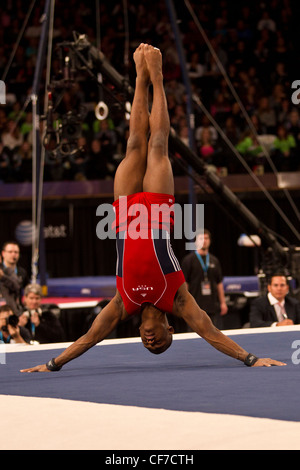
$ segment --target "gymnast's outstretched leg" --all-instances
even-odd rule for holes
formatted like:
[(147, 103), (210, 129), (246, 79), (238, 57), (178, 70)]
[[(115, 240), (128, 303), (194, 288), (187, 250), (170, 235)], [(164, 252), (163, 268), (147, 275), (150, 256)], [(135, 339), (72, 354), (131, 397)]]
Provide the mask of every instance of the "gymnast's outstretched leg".
[(153, 88), (153, 102), (149, 120), (150, 128), (150, 137), (148, 147), (148, 153), (146, 173), (144, 178), (143, 187), (144, 191), (174, 195), (174, 181), (171, 163), (168, 154), (168, 141), (170, 128), (170, 124), (166, 98), (164, 89), (162, 69), (162, 58), (160, 50), (150, 45), (145, 45), (144, 50), (144, 54), (150, 77)]
[(144, 54), (144, 49), (145, 45), (141, 44), (136, 50), (133, 57), (135, 62), (136, 70), (136, 85), (134, 97), (132, 105), (126, 154), (124, 159), (120, 164), (116, 172), (114, 183), (114, 199), (143, 191), (143, 181), (146, 169), (149, 126), (149, 105), (148, 101), (149, 87), (149, 73), (146, 64)]

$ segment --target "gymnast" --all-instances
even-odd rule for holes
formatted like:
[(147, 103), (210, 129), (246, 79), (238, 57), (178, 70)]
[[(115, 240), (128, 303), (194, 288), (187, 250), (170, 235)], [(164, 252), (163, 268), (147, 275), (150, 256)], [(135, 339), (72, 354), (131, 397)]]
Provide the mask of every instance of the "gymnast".
[[(172, 168), (168, 155), (168, 140), (170, 124), (163, 82), (162, 57), (160, 50), (150, 45), (140, 44), (133, 56), (136, 69), (136, 84), (130, 119), (130, 130), (125, 157), (117, 169), (114, 184), (114, 207), (116, 215), (117, 254), (116, 283), (116, 294), (97, 316), (89, 330), (60, 354), (45, 364), (21, 370), (21, 372), (39, 372), (58, 371), (67, 363), (79, 356), (104, 339), (115, 329), (119, 322), (124, 320), (130, 315), (139, 314), (141, 318), (140, 334), (143, 344), (151, 353), (158, 354), (164, 352), (171, 344), (174, 331), (168, 322), (167, 313), (184, 319), (191, 329), (219, 351), (240, 361), (249, 367), (268, 366), (284, 366), (284, 363), (268, 358), (259, 358), (245, 350), (215, 327), (208, 316), (197, 304), (189, 292), (179, 264), (171, 248), (169, 232), (174, 222), (169, 211), (169, 224), (160, 216), (151, 215), (151, 223), (149, 227), (149, 210), (154, 205), (168, 209), (174, 204), (174, 184)], [(133, 221), (138, 207), (146, 208), (147, 217), (140, 219), (140, 237), (130, 236), (129, 221)], [(149, 88), (152, 84), (152, 107), (149, 115)]]

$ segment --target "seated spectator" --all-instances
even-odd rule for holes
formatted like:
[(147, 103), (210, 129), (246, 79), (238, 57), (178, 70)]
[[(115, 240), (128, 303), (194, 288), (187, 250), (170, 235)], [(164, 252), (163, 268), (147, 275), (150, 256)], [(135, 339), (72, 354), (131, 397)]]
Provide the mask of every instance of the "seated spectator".
[(252, 302), (249, 315), (250, 327), (254, 328), (259, 327), (284, 326), (296, 324), (300, 324), (300, 305), (299, 301), (289, 295), (289, 287), (286, 276), (280, 273), (274, 273), (271, 277), (268, 283), (268, 294), (259, 297)]
[(205, 70), (204, 65), (200, 63), (200, 60), (199, 53), (196, 51), (192, 53), (190, 60), (187, 64), (187, 67), (188, 75), (192, 83), (198, 88), (199, 88), (201, 81), (200, 82), (201, 77), (203, 77)]
[(8, 149), (12, 151), (19, 147), (23, 142), (23, 137), (18, 126), (14, 121), (10, 120), (7, 123), (7, 124), (6, 128), (2, 134), (1, 139), (3, 146), (8, 148)]
[(250, 48), (247, 47), (246, 42), (245, 40), (238, 40), (235, 51), (231, 51), (231, 59), (236, 66), (240, 69), (241, 69), (245, 66), (244, 65), (250, 62), (252, 62), (252, 54)]
[(226, 119), (223, 130), (227, 137), (233, 145), (237, 145), (238, 142), (240, 137), (240, 130), (232, 116), (230, 116)]
[(260, 38), (259, 38), (256, 43), (254, 50), (254, 56), (257, 66), (260, 70), (265, 70), (267, 65), (268, 65), (270, 52), (267, 44)]
[(258, 109), (255, 114), (256, 114), (259, 119), (261, 125), (265, 127), (265, 133), (272, 134), (274, 134), (276, 127), (277, 122), (276, 119), (276, 114), (274, 110), (270, 105), (269, 98), (266, 96), (264, 96), (259, 100)]
[(18, 101), (16, 101), (13, 105), (11, 110), (8, 114), (8, 119), (14, 121), (19, 120), (19, 122), (23, 122), (26, 118), (27, 113), (26, 112), (22, 110), (21, 103)]
[(64, 339), (64, 333), (59, 318), (51, 311), (47, 308), (45, 309), (41, 303), (42, 297), (42, 291), (41, 286), (34, 284), (30, 284), (25, 287), (23, 301), (25, 308), (19, 319), (19, 326), (27, 328), (30, 334), (32, 342), (36, 342), (42, 344), (49, 343), (62, 342)]
[(250, 117), (251, 122), (254, 127), (255, 131), (258, 135), (261, 135), (265, 133), (265, 130), (261, 124), (261, 123), (257, 115), (256, 114), (252, 114)]
[(105, 154), (102, 150), (102, 145), (100, 139), (93, 139), (91, 143), (91, 148), (89, 152), (89, 158), (87, 164), (87, 169), (86, 173), (89, 180), (96, 179), (105, 179), (108, 173), (107, 166), (107, 159)]
[[(291, 111), (291, 103), (290, 99), (286, 97), (286, 98), (283, 99), (281, 105), (281, 109), (278, 115), (277, 121), (278, 119), (278, 124), (282, 124), (283, 125), (287, 128), (289, 127), (289, 119)], [(297, 141), (297, 137), (292, 131), (292, 133)]]
[(165, 87), (167, 99), (168, 99), (168, 95), (172, 94), (176, 104), (183, 104), (185, 100), (186, 92), (186, 90), (183, 84), (175, 80), (170, 80), (166, 83)]
[(218, 124), (222, 126), (223, 125), (231, 110), (231, 102), (227, 101), (223, 93), (219, 93), (215, 100), (213, 102), (211, 106), (211, 114), (215, 119), (218, 123)]
[(213, 141), (214, 144), (216, 142), (218, 138), (218, 134), (215, 128), (210, 123), (209, 119), (205, 116), (203, 116), (202, 121), (200, 126), (196, 128), (195, 133), (195, 139), (198, 143), (202, 140), (201, 139), (202, 134), (205, 129), (209, 129), (212, 141)]
[(7, 182), (11, 180), (12, 169), (10, 163), (10, 155), (11, 155), (7, 148), (4, 148), (3, 144), (0, 140), (0, 182)]
[(186, 123), (186, 119), (182, 119), (180, 125), (179, 123), (178, 135), (181, 141), (188, 147), (190, 147), (189, 129), (187, 124)]
[(294, 136), (287, 131), (283, 125), (279, 125), (277, 131), (276, 138), (273, 143), (273, 149), (272, 156), (275, 165), (278, 171), (295, 171), (299, 163), (299, 159), (297, 159), (295, 152), (296, 146), (296, 142)]
[(4, 132), (7, 127), (8, 116), (7, 118), (7, 116), (4, 108), (0, 106), (0, 136)]
[(181, 126), (182, 121), (186, 122), (187, 120), (186, 112), (185, 107), (181, 104), (177, 104), (175, 107), (174, 111), (171, 115), (170, 118), (170, 122), (171, 126), (176, 132), (180, 132), (182, 125)]
[(295, 108), (290, 111), (290, 112), (287, 117), (287, 118), (284, 123), (287, 130), (289, 134), (293, 135), (293, 136), (295, 140), (298, 151), (300, 148), (300, 120), (299, 111)]
[(290, 88), (290, 84), (288, 75), (286, 71), (286, 68), (285, 63), (281, 62), (276, 63), (274, 72), (271, 75), (271, 80), (273, 85), (279, 85), (283, 86), (284, 90), (286, 90)]
[(32, 140), (31, 134), (33, 125), (32, 124), (32, 112), (28, 112), (27, 111), (25, 120), (22, 123), (20, 127), (20, 131), (24, 138), (24, 139), (28, 139), (28, 136), (30, 136), (30, 139), (28, 140)]
[[(218, 170), (219, 176), (225, 176), (229, 173), (234, 173), (236, 168), (236, 159), (231, 150), (226, 140), (222, 138), (220, 138), (215, 145), (217, 145), (216, 150), (214, 157), (214, 163)], [(241, 132), (240, 128), (236, 124), (235, 119), (230, 115), (226, 120), (223, 130), (226, 136), (233, 146), (236, 146), (238, 143), (240, 138)]]
[[(258, 159), (263, 156), (263, 150), (255, 135), (251, 131), (247, 131), (236, 146), (236, 148), (245, 159), (249, 166), (253, 168), (257, 165)], [(240, 170), (241, 172), (245, 172), (245, 169), (241, 167)]]
[(272, 32), (275, 32), (276, 30), (276, 23), (270, 16), (269, 12), (266, 10), (264, 11), (263, 11), (262, 15), (258, 22), (257, 27), (258, 31), (262, 31), (262, 30), (266, 29)]
[(214, 156), (216, 149), (213, 142), (209, 128), (205, 128), (201, 134), (201, 138), (199, 142), (198, 143), (198, 152), (201, 157), (205, 162), (205, 163), (213, 165), (214, 163)]
[(17, 315), (15, 315), (13, 311), (9, 305), (5, 304), (5, 305), (0, 306), (0, 343), (30, 343), (30, 336), (28, 331), (24, 328), (18, 325), (18, 319)]
[(252, 84), (251, 83), (247, 89), (246, 89), (242, 100), (244, 106), (246, 110), (249, 115), (253, 115), (253, 114), (257, 108), (258, 98), (258, 89), (256, 85)]
[(101, 128), (99, 132), (95, 133), (95, 138), (100, 140), (101, 142), (102, 150), (108, 160), (111, 160), (117, 148), (117, 134), (114, 128), (107, 119), (105, 119), (101, 121)]
[(19, 155), (21, 160), (20, 164), (20, 168), (19, 175), (20, 181), (27, 182), (33, 181), (32, 180), (32, 148), (31, 144), (27, 141), (24, 141), (20, 148), (18, 152), (18, 156)]
[(287, 95), (284, 86), (280, 84), (275, 84), (272, 90), (272, 94), (269, 99), (270, 107), (275, 110), (276, 117), (276, 121), (278, 121), (278, 117), (280, 114), (283, 108), (283, 102), (287, 97)]

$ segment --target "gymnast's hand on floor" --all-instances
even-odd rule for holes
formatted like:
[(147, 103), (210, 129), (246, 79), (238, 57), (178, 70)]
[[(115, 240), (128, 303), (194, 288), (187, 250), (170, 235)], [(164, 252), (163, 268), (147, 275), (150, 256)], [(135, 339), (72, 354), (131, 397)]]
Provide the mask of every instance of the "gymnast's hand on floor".
[(263, 367), (280, 366), (284, 366), (287, 364), (282, 362), (268, 358), (259, 358), (252, 367)]
[(38, 365), (34, 367), (29, 368), (20, 370), (20, 372), (25, 372), (29, 373), (34, 372), (50, 372), (46, 366), (46, 364), (41, 364), (43, 365)]

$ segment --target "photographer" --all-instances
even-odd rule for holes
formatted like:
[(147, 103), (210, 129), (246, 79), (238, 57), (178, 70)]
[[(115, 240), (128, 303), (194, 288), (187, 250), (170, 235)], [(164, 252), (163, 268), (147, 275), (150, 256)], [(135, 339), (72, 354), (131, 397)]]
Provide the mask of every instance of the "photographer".
[(30, 343), (30, 335), (26, 329), (18, 325), (18, 318), (13, 312), (9, 305), (5, 304), (5, 305), (0, 306), (0, 343)]
[(13, 312), (19, 315), (22, 311), (23, 308), (21, 298), (23, 289), (29, 280), (26, 270), (18, 264), (20, 256), (20, 248), (18, 243), (14, 241), (8, 241), (3, 244), (0, 259), (0, 293), (7, 304), (11, 306)]
[(36, 284), (30, 284), (25, 287), (23, 302), (25, 306), (25, 311), (19, 316), (19, 325), (26, 328), (29, 332), (31, 336), (31, 342), (37, 342), (41, 344), (59, 342), (63, 341), (64, 335), (62, 327), (59, 320), (54, 313), (41, 305), (42, 295), (42, 290), (40, 286)]

